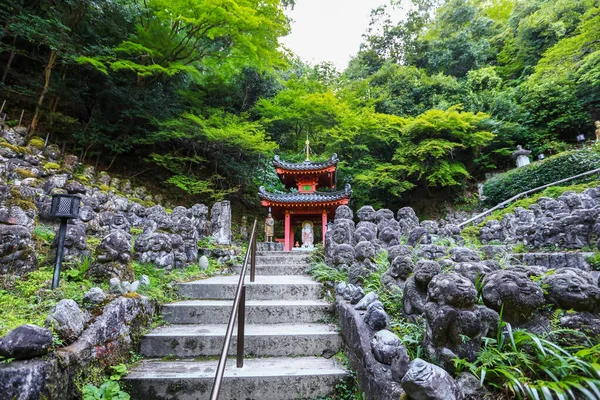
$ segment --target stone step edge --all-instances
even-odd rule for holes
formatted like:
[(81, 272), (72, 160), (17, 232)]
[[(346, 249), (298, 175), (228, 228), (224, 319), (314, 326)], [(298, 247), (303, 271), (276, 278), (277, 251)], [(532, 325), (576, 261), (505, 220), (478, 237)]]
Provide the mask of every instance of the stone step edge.
[[(245, 324), (245, 336), (296, 336), (339, 335), (339, 331), (335, 329), (333, 325), (316, 323), (284, 323), (280, 324)], [(143, 335), (142, 338), (147, 337), (171, 337), (175, 336), (186, 337), (201, 337), (224, 336), (227, 328), (227, 324), (216, 324), (212, 325), (206, 324), (170, 324), (158, 328)], [(208, 332), (176, 331), (178, 329), (199, 329), (203, 328), (212, 331)], [(301, 328), (301, 331), (278, 332), (278, 329), (286, 329)], [(269, 329), (270, 333), (260, 333), (258, 328)], [(233, 331), (233, 335), (237, 334), (237, 324)], [(213, 329), (222, 329), (222, 332), (214, 332)], [(328, 328), (331, 330), (326, 330), (322, 328)], [(155, 332), (161, 330), (164, 332)]]
[[(327, 359), (323, 357), (308, 356), (300, 357), (278, 357), (244, 358), (244, 368), (236, 368), (235, 363), (237, 359), (233, 356), (228, 356), (225, 370), (224, 378), (277, 377), (294, 376), (336, 375), (345, 376), (349, 373), (342, 365), (333, 358)], [(196, 359), (185, 359), (165, 360), (156, 358), (144, 359), (138, 366), (133, 368), (123, 379), (127, 380), (140, 379), (151, 380), (158, 379), (162, 380), (167, 379), (214, 379), (214, 375), (218, 362), (214, 357), (200, 357)], [(300, 372), (296, 374), (290, 373), (291, 368), (282, 372), (282, 365), (293, 368), (295, 363), (308, 365), (312, 367), (296, 369)], [(151, 369), (153, 365), (161, 367), (167, 367), (170, 373), (169, 375), (159, 371), (156, 376), (147, 376), (152, 374)], [(263, 369), (258, 368), (261, 362), (283, 363), (279, 365), (273, 365)], [(200, 369), (189, 373), (191, 367)], [(265, 375), (265, 370), (272, 373)], [(314, 372), (321, 372), (319, 375)]]

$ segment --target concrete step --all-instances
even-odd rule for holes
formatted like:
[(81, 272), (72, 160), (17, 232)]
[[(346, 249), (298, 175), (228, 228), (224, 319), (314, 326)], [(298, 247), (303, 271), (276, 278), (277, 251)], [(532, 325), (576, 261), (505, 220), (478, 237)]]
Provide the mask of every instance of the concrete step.
[[(319, 283), (306, 276), (275, 276), (257, 275), (254, 283), (250, 282), (250, 278), (248, 274), (245, 278), (247, 300), (273, 300), (277, 299), (296, 300), (316, 300), (323, 297), (323, 286)], [(232, 275), (230, 276), (218, 276), (202, 280), (178, 284), (178, 289), (180, 294), (186, 297), (194, 299), (234, 299), (239, 280), (239, 275)]]
[[(311, 264), (305, 263), (298, 263), (296, 264), (257, 264), (256, 269), (256, 275), (271, 275), (269, 276), (278, 275), (306, 275), (309, 268)], [(237, 274), (241, 273), (242, 265), (236, 265), (231, 267), (233, 273)], [(248, 273), (249, 275), (249, 268)]]
[[(219, 399), (224, 400), (256, 399), (260, 400), (310, 399), (331, 394), (336, 383), (347, 375), (347, 371), (334, 360), (317, 357), (303, 357), (299, 358), (276, 358), (246, 359), (243, 368), (235, 368), (235, 359), (228, 359)], [(204, 361), (172, 361), (146, 360), (124, 377), (123, 381), (133, 400), (152, 400), (156, 399), (183, 400), (200, 400), (208, 399), (212, 388), (218, 360)]]
[[(246, 304), (246, 324), (312, 323), (321, 322), (329, 319), (333, 304), (317, 300), (248, 300)], [(165, 321), (174, 324), (227, 324), (232, 307), (232, 300), (189, 300), (168, 304), (162, 307), (162, 314)]]
[(257, 253), (256, 261), (257, 265), (276, 264), (299, 264), (310, 265), (310, 254), (312, 253), (306, 252), (264, 252), (260, 253)]
[[(255, 357), (271, 356), (310, 356), (337, 353), (341, 347), (341, 337), (333, 325), (319, 324), (287, 324), (265, 325), (247, 324), (245, 328), (245, 337), (244, 348), (245, 354)], [(227, 325), (171, 325), (158, 328), (141, 338), (141, 353), (144, 357), (155, 358), (171, 355), (182, 357), (219, 356), (221, 353)], [(229, 355), (236, 355), (237, 329), (234, 329)]]

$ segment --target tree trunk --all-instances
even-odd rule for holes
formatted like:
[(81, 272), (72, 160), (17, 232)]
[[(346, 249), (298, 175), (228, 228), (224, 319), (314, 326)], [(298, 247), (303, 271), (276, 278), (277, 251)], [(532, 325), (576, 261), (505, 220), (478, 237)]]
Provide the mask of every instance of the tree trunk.
[(52, 50), (49, 57), (48, 62), (45, 68), (45, 82), (44, 87), (41, 93), (37, 105), (36, 103), (35, 113), (31, 123), (31, 127), (29, 135), (32, 136), (36, 129), (39, 122), (40, 114), (40, 110), (44, 100), (49, 88), (50, 81), (52, 70), (56, 62), (57, 58), (57, 52), (54, 50)]
[(0, 83), (4, 84), (9, 72), (16, 53), (15, 52), (14, 48), (16, 44), (16, 40), (17, 38), (16, 35), (13, 39), (13, 50), (11, 50), (5, 69)]

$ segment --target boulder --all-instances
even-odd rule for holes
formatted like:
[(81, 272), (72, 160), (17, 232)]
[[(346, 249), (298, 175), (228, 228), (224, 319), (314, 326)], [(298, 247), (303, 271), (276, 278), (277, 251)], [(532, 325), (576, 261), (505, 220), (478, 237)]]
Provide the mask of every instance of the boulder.
[(50, 328), (64, 341), (69, 343), (72, 342), (80, 336), (83, 331), (86, 320), (86, 315), (82, 311), (74, 300), (68, 299), (62, 299), (53, 308), (45, 321), (45, 325)]
[(383, 307), (382, 303), (378, 301), (375, 301), (368, 306), (364, 319), (365, 323), (374, 331), (378, 331), (385, 328), (387, 325), (389, 318)]
[(45, 359), (35, 358), (35, 359), (20, 361), (14, 361), (10, 363), (0, 363), (0, 393), (3, 399), (35, 400), (40, 399), (63, 399), (68, 398), (69, 378), (68, 372), (63, 368), (60, 367), (57, 359)]
[(376, 360), (384, 364), (391, 365), (393, 359), (401, 352), (406, 352), (406, 349), (397, 335), (386, 329), (376, 332), (371, 342), (371, 348)]
[(374, 302), (379, 300), (377, 293), (373, 291), (374, 292), (370, 292), (363, 297), (354, 307), (357, 310), (366, 310), (370, 304)]
[(411, 400), (459, 400), (462, 398), (460, 390), (458, 386), (449, 374), (444, 369), (418, 358), (410, 362), (409, 369), (401, 381), (401, 385)]
[(98, 287), (94, 287), (85, 293), (83, 297), (83, 303), (86, 308), (94, 308), (99, 306), (103, 304), (107, 297), (103, 290)]
[(52, 332), (45, 328), (30, 324), (24, 324), (8, 332), (4, 337), (0, 338), (0, 356), (7, 358), (11, 358), (19, 360), (29, 359), (47, 354), (49, 349), (53, 343), (53, 339)]

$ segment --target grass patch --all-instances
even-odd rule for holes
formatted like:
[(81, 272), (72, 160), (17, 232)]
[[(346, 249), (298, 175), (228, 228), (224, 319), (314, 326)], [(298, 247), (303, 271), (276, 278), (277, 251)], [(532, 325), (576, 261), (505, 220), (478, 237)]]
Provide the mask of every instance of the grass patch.
[(175, 283), (182, 282), (187, 282), (195, 280), (204, 279), (216, 275), (223, 268), (214, 259), (209, 259), (209, 267), (205, 270), (200, 270), (197, 265), (191, 265), (185, 268), (168, 271), (156, 267), (152, 264), (134, 262), (133, 267), (136, 279), (138, 279), (143, 275), (148, 275), (151, 284), (147, 287), (140, 287), (138, 292), (155, 300), (161, 304), (172, 302), (182, 298), (178, 293)]
[(0, 336), (4, 335), (10, 330), (27, 323), (43, 326), (44, 320), (54, 305), (62, 299), (72, 299), (80, 303), (85, 292), (95, 285), (85, 279), (76, 281), (68, 280), (63, 274), (59, 287), (55, 290), (51, 290), (51, 284), (53, 272), (53, 267), (45, 266), (35, 271), (31, 272), (24, 276), (5, 274), (0, 276)]
[[(20, 325), (28, 323), (42, 326), (46, 317), (57, 302), (63, 299), (72, 299), (81, 305), (83, 296), (90, 288), (97, 286), (108, 290), (108, 281), (98, 285), (88, 280), (85, 275), (93, 259), (87, 258), (75, 263), (63, 263), (60, 284), (56, 290), (50, 290), (54, 267), (50, 265), (44, 265), (40, 269), (21, 276), (9, 274), (0, 275), (0, 337)], [(185, 268), (168, 271), (158, 268), (151, 264), (133, 263), (136, 279), (140, 278), (142, 274), (148, 275), (151, 283), (149, 287), (141, 287), (138, 292), (162, 304), (180, 299), (175, 283), (207, 278), (214, 275), (220, 271), (222, 267), (214, 260), (209, 260), (209, 266), (207, 270), (201, 271), (196, 264)], [(47, 246), (54, 234), (47, 226), (37, 226), (36, 231), (36, 237)]]

